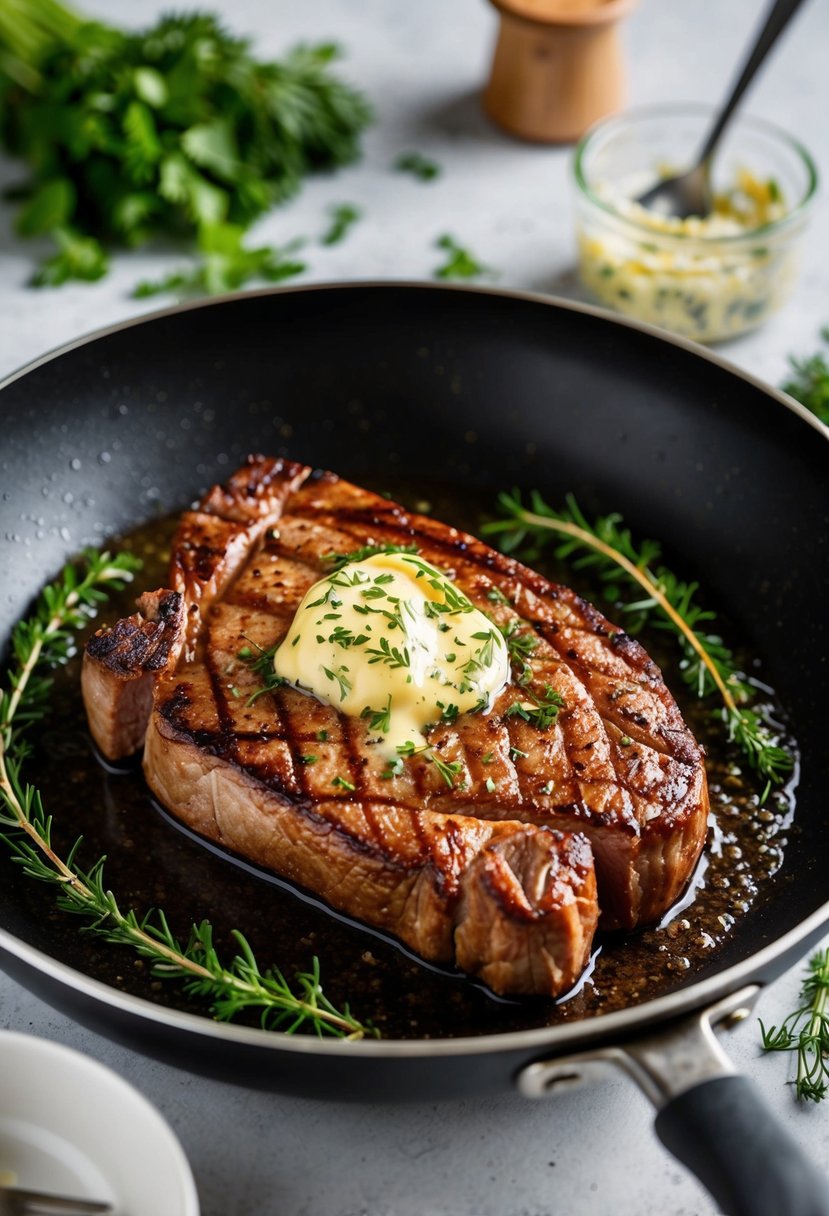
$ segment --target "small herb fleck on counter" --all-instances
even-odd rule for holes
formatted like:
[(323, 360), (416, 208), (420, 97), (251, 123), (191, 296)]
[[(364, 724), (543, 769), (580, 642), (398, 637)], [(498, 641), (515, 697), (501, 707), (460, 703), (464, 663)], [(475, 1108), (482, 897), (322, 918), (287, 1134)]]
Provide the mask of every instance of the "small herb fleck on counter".
[(437, 247), (445, 251), (447, 256), (444, 262), (434, 271), (434, 277), (442, 279), (469, 279), (481, 276), (488, 273), (488, 268), (482, 263), (466, 248), (461, 245), (450, 234), (444, 234), (436, 242)]
[(441, 166), (435, 161), (419, 152), (415, 151), (401, 154), (394, 163), (394, 168), (399, 171), (408, 173), (421, 181), (432, 181), (439, 177), (442, 171)]

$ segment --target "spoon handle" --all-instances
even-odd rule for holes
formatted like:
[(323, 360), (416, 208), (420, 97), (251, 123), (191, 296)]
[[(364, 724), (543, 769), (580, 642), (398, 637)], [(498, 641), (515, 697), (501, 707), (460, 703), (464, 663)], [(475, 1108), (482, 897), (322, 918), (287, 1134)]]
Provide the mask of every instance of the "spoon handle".
[(708, 160), (722, 132), (738, 103), (763, 61), (790, 19), (799, 8), (804, 0), (775, 0), (771, 7), (764, 25), (735, 85), (731, 94), (707, 138), (699, 157), (699, 162), (704, 162)]

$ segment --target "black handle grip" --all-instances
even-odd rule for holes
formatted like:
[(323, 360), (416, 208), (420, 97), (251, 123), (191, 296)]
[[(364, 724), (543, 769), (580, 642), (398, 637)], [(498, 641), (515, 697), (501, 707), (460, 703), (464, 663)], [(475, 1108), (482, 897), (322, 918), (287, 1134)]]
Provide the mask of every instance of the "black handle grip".
[(754, 1085), (743, 1076), (725, 1076), (701, 1083), (679, 1095), (660, 1110), (655, 1123), (657, 1134), (667, 1149), (693, 1172), (716, 1200), (725, 1216), (829, 1216), (829, 1181), (805, 1155), (797, 1142), (772, 1116)]

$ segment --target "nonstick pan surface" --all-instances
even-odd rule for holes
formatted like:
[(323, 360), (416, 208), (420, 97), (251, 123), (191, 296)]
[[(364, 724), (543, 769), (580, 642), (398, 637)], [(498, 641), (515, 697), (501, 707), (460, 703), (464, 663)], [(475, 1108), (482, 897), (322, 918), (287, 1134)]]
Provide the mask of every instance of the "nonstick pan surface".
[(189, 504), (208, 484), (226, 477), (251, 450), (284, 455), (377, 485), (378, 473), (485, 498), (505, 486), (537, 487), (553, 502), (571, 490), (589, 513), (620, 511), (636, 534), (661, 538), (668, 562), (695, 578), (739, 626), (747, 651), (763, 656), (763, 674), (778, 692), (801, 750), (796, 817), (773, 898), (745, 917), (712, 962), (657, 1000), (582, 1022), (471, 1037), (348, 1043), (291, 1038), (230, 1025), (123, 993), (96, 946), (69, 962), (19, 894), (6, 857), (0, 858), (0, 958), (4, 967), (66, 1012), (136, 1046), (207, 1072), (274, 1088), (343, 1094), (358, 1075), (361, 1096), (427, 1096), (504, 1087), (521, 1065), (539, 1056), (617, 1039), (710, 1002), (752, 980), (769, 981), (809, 947), (829, 921), (827, 754), (825, 744), (829, 507), (829, 447), (821, 426), (787, 399), (698, 349), (585, 307), (490, 291), (387, 284), (268, 291), (174, 310), (91, 336), (13, 377), (0, 391), (3, 563), (0, 639), (72, 553)]

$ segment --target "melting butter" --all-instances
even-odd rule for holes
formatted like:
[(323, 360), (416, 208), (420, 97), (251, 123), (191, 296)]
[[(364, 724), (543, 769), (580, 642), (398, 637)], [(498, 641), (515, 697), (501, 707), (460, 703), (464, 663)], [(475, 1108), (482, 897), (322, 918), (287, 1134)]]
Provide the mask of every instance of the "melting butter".
[(440, 720), (451, 721), (460, 713), (489, 709), (510, 678), (509, 652), (501, 633), (440, 569), (411, 552), (378, 552), (348, 563), (313, 585), (302, 600), (286, 636), (273, 658), (277, 676), (348, 715), (361, 717), (390, 750), (407, 744), (424, 745), (424, 730)]

